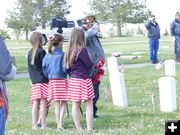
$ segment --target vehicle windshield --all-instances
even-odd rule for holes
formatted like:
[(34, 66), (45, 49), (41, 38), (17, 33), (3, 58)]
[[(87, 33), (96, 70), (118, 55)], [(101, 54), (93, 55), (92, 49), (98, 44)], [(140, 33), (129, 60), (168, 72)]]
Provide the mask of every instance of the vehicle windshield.
[(75, 25), (73, 21), (68, 21), (67, 26), (67, 28), (71, 28), (76, 26)]
[[(71, 28), (75, 27), (74, 21), (68, 21), (67, 24), (67, 28)], [(82, 27), (82, 21), (81, 20), (77, 20), (77, 23), (79, 27)]]

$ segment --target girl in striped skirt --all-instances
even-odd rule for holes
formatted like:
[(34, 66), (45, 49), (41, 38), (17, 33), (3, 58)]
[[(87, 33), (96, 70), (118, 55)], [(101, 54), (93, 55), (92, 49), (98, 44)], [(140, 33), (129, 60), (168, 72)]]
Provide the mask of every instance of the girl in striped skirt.
[(93, 122), (93, 104), (94, 92), (92, 84), (90, 77), (90, 70), (93, 66), (93, 63), (90, 58), (86, 48), (85, 45), (85, 39), (84, 32), (82, 29), (78, 28), (74, 28), (72, 31), (70, 41), (70, 45), (66, 53), (65, 58), (65, 64), (66, 68), (70, 68), (71, 69), (70, 74), (70, 79), (68, 82), (68, 93), (69, 99), (73, 102), (72, 109), (72, 114), (76, 129), (78, 131), (82, 130), (82, 128), (80, 122), (79, 110), (81, 102), (82, 101), (84, 101), (86, 105), (86, 113), (87, 131), (88, 131), (92, 130)]
[(40, 105), (41, 113), (40, 112), (41, 119), (41, 129), (46, 128), (46, 123), (47, 105), (47, 98), (48, 82), (48, 78), (46, 77), (45, 76), (42, 70), (42, 60), (46, 53), (44, 49), (42, 47), (42, 34), (38, 32), (33, 32), (30, 37), (30, 41), (32, 45), (32, 49), (28, 52), (28, 69), (30, 77), (32, 84), (31, 101), (33, 102), (32, 105), (32, 127), (33, 129), (37, 129), (38, 127), (38, 122), (39, 117), (38, 115), (39, 107)]
[(50, 42), (48, 50), (48, 54), (46, 54), (43, 60), (43, 71), (46, 77), (48, 77), (49, 81), (48, 100), (49, 101), (55, 100), (55, 113), (57, 125), (58, 130), (63, 130), (63, 120), (67, 105), (67, 99), (68, 101), (67, 94), (67, 85), (66, 74), (66, 70), (63, 65), (64, 61), (64, 53), (62, 50), (63, 40), (63, 36), (59, 34), (54, 34), (54, 35), (50, 37)]

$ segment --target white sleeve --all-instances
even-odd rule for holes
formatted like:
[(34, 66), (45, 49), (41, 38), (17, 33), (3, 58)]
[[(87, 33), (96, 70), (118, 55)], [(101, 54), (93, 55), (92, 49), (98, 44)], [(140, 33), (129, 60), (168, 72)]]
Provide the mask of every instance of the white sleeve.
[(2, 80), (7, 81), (9, 81), (15, 79), (16, 75), (17, 68), (12, 64), (11, 72), (3, 77)]

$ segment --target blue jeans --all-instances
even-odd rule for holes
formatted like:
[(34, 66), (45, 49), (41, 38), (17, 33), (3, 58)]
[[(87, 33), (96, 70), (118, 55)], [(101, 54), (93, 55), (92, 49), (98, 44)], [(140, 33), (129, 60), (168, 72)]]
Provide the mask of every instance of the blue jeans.
[(0, 135), (5, 135), (5, 120), (4, 111), (4, 107), (0, 107)]
[(175, 47), (176, 51), (175, 49), (176, 55), (176, 59), (179, 60), (180, 60), (180, 36), (175, 36), (176, 48)]
[(159, 39), (149, 39), (149, 43), (150, 55), (150, 61), (154, 63), (157, 63), (158, 61), (157, 55), (159, 47)]

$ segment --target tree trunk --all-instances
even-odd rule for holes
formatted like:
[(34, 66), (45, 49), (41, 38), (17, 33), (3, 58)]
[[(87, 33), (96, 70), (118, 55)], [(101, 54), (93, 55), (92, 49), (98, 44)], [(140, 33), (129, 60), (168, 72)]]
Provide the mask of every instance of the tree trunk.
[(122, 36), (122, 32), (121, 28), (122, 26), (120, 22), (117, 22), (117, 35), (118, 37)]
[(42, 29), (45, 29), (46, 28), (45, 21), (42, 21), (41, 24)]
[(25, 32), (26, 36), (26, 40), (28, 40), (28, 32), (27, 28)]

